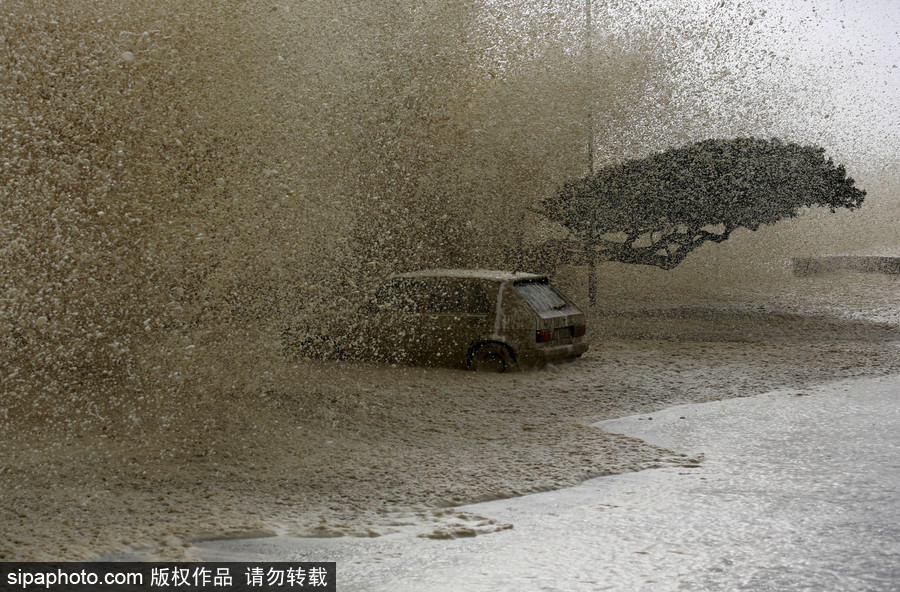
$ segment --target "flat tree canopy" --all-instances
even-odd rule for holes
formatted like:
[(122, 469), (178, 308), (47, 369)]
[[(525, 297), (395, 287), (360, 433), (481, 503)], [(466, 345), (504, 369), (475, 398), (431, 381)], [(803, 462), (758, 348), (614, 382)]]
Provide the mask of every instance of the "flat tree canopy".
[(674, 268), (692, 251), (707, 241), (722, 242), (741, 226), (755, 231), (762, 225), (795, 216), (801, 208), (815, 206), (855, 209), (862, 204), (866, 192), (856, 188), (844, 168), (825, 158), (823, 148), (783, 142), (777, 139), (738, 138), (727, 140), (711, 139), (603, 168), (588, 176), (565, 184), (556, 194), (541, 201), (534, 210), (567, 228), (576, 242), (595, 255), (590, 259), (652, 265), (665, 269)]

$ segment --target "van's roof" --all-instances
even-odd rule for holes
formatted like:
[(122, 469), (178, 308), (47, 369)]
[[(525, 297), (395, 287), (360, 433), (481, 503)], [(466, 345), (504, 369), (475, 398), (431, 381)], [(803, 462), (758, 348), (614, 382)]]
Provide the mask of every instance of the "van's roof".
[(409, 278), (436, 277), (467, 278), (484, 279), (499, 281), (524, 280), (537, 280), (546, 279), (548, 276), (522, 272), (514, 272), (498, 270), (472, 269), (429, 269), (399, 274), (393, 277)]

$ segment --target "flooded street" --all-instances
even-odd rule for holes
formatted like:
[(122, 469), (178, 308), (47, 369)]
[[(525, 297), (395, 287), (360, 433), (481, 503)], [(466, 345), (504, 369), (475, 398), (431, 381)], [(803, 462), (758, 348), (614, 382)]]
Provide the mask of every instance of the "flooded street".
[[(15, 560), (125, 558), (156, 560), (201, 560), (209, 550), (202, 541), (266, 536), (307, 537), (305, 547), (342, 564), (355, 561), (358, 545), (398, 545), (400, 566), (409, 547), (414, 554), (429, 549), (453, 565), (454, 553), (519, 536), (532, 520), (555, 530), (554, 510), (532, 509), (528, 500), (566, 507), (571, 494), (588, 500), (584, 519), (603, 522), (614, 514), (592, 512), (597, 504), (628, 505), (604, 499), (606, 483), (642, 483), (654, 468), (685, 477), (671, 482), (675, 499), (687, 484), (704, 485), (712, 468), (736, 479), (747, 467), (731, 452), (710, 466), (733, 433), (745, 433), (741, 446), (759, 443), (803, 444), (805, 431), (793, 439), (752, 438), (757, 430), (780, 435), (789, 427), (826, 425), (832, 414), (829, 404), (816, 412), (813, 395), (822, 384), (900, 375), (897, 277), (880, 274), (840, 273), (810, 278), (781, 278), (778, 290), (714, 298), (682, 289), (676, 301), (662, 290), (632, 298), (604, 295), (605, 307), (589, 311), (591, 350), (577, 361), (526, 372), (487, 374), (450, 369), (285, 359), (265, 335), (208, 343), (191, 350), (207, 362), (185, 376), (183, 389), (168, 407), (152, 407), (131, 418), (114, 406), (87, 407), (94, 421), (73, 423), (60, 414), (58, 423), (30, 426), (21, 422), (0, 441), (5, 488), (0, 509), (5, 536), (0, 542), (0, 556)], [(639, 414), (655, 418), (637, 424), (657, 427), (661, 410), (674, 406), (745, 398), (775, 390), (791, 394), (773, 398), (771, 428), (762, 420), (748, 420), (746, 426), (684, 420), (699, 433), (671, 441), (629, 429), (600, 430), (593, 423)], [(550, 556), (587, 552), (599, 544), (590, 540), (569, 544), (559, 537)], [(408, 532), (415, 524), (438, 540), (463, 537), (427, 546)], [(518, 500), (492, 502), (502, 513), (468, 509), (467, 504), (488, 500)], [(578, 484), (602, 475), (620, 475), (592, 490)], [(881, 399), (872, 402), (871, 417), (889, 419)], [(756, 518), (771, 523), (767, 501)], [(871, 490), (870, 476), (864, 476), (858, 494)], [(875, 462), (896, 449), (872, 451)], [(640, 510), (626, 515), (641, 524)], [(846, 428), (835, 427), (834, 436), (849, 434)], [(861, 413), (866, 416), (867, 399), (860, 399)], [(658, 485), (633, 491), (662, 491)], [(897, 389), (882, 392), (885, 402)], [(632, 532), (623, 527), (602, 532)]]
[(460, 507), (447, 512), (442, 524), (410, 524), (397, 533), (373, 539), (346, 538), (326, 539), (277, 538), (197, 543), (197, 557), (209, 561), (337, 561), (339, 589), (360, 591), (545, 590), (894, 590), (899, 577), (900, 531), (895, 518), (900, 510), (900, 434), (900, 379), (849, 380), (811, 388), (781, 390), (747, 398), (672, 407), (662, 411), (598, 423), (600, 429), (624, 434), (700, 458), (699, 466), (664, 468), (594, 479), (569, 489)]

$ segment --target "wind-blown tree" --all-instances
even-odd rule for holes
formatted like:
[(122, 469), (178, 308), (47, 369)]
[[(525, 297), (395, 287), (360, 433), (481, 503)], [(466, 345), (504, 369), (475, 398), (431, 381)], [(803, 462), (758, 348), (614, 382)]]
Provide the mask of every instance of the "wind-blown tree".
[[(597, 261), (617, 261), (673, 269), (704, 242), (724, 242), (740, 226), (752, 230), (795, 216), (804, 208), (814, 206), (855, 209), (863, 203), (865, 191), (858, 189), (843, 167), (826, 158), (823, 148), (781, 141), (777, 139), (738, 138), (729, 140), (711, 139), (603, 168), (588, 176), (566, 183), (557, 193), (542, 200), (533, 210), (566, 227), (572, 239), (564, 243), (577, 260), (565, 261), (566, 255), (546, 253), (557, 262), (590, 263)], [(549, 244), (543, 250), (554, 250)]]

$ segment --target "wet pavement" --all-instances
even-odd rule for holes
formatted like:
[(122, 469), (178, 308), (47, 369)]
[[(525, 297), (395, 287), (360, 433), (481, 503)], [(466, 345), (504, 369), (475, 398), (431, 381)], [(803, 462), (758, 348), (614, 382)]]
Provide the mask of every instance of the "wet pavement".
[(807, 590), (893, 590), (900, 584), (900, 469), (900, 377), (851, 380), (800, 390), (781, 390), (752, 397), (672, 407), (662, 411), (599, 423), (600, 428), (698, 457), (697, 467), (668, 467), (593, 479), (573, 488), (459, 507), (421, 519), (409, 519), (392, 534), (374, 538), (272, 538), (194, 543), (201, 560), (337, 561), (339, 590)]

